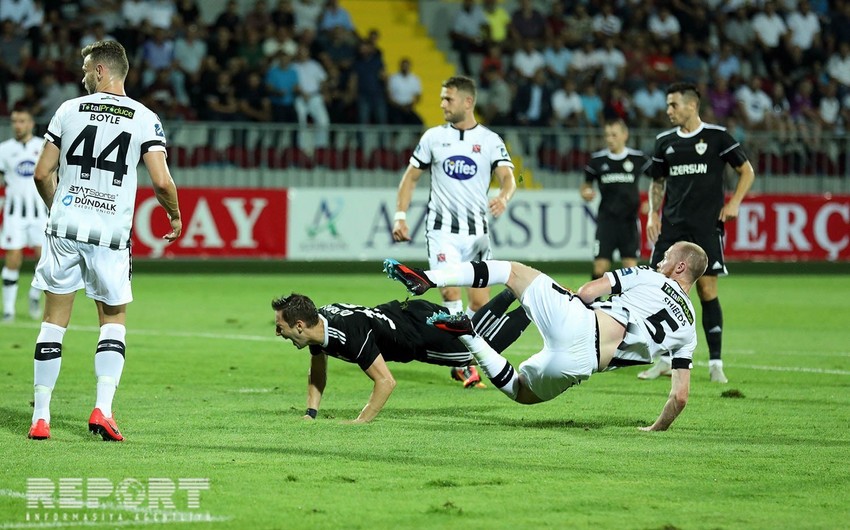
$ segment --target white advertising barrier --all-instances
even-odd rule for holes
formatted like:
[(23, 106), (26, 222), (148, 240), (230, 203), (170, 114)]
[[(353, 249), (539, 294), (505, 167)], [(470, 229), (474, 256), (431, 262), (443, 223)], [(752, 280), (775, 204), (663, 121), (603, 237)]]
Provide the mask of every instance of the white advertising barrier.
[[(412, 242), (394, 244), (391, 233), (397, 193), (395, 188), (364, 189), (336, 188), (289, 188), (288, 193), (287, 258), (293, 260), (381, 260), (387, 257), (409, 260), (426, 261), (425, 226), (424, 222), (429, 191), (424, 188), (415, 191), (406, 219), (411, 229)], [(494, 258), (517, 260), (591, 260), (595, 229), (596, 201), (588, 206), (575, 190), (518, 190), (509, 204), (506, 213), (489, 223)]]

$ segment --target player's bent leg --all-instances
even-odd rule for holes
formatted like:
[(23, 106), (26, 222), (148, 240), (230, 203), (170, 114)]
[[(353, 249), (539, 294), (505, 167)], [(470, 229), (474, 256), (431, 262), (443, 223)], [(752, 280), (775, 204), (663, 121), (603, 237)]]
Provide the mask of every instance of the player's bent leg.
[(637, 266), (638, 262), (637, 258), (631, 257), (625, 257), (621, 259), (623, 269), (624, 268), (632, 268)]
[(530, 320), (523, 307), (518, 307), (511, 312), (506, 311), (516, 299), (512, 291), (505, 289), (493, 298), (472, 317), (472, 323), (477, 333), (488, 342), (495, 351), (501, 352), (514, 343), (530, 324)]
[(593, 266), (592, 279), (597, 279), (603, 276), (605, 272), (609, 271), (611, 268), (611, 261), (607, 259), (601, 258), (594, 259)]
[(468, 303), (468, 307), (471, 312), (470, 315), (473, 315), (490, 300), (490, 290), (488, 286), (484, 288), (471, 288), (467, 289)]
[(517, 395), (515, 401), (521, 404), (526, 404), (528, 405), (540, 403), (544, 401), (532, 391), (529, 387), (524, 374), (520, 374), (519, 379), (519, 385)]

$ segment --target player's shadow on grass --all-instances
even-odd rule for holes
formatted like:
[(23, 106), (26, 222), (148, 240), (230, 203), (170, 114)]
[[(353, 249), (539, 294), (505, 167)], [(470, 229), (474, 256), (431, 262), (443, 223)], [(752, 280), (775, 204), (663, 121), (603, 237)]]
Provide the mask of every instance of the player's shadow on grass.
[(547, 430), (556, 429), (580, 429), (584, 430), (599, 429), (609, 427), (636, 427), (650, 424), (646, 419), (630, 417), (610, 416), (604, 416), (591, 419), (520, 419), (504, 417), (491, 417), (482, 423), (503, 425), (507, 427), (541, 429)]
[[(3, 429), (13, 434), (26, 436), (28, 430), (31, 424), (32, 416), (32, 410), (30, 406), (22, 406), (18, 408), (0, 407), (0, 429)], [(58, 427), (72, 431), (79, 430), (82, 437), (88, 437), (88, 430), (82, 427), (85, 427), (84, 420), (80, 421), (73, 421), (70, 419), (58, 419), (53, 417), (50, 423), (51, 428)]]

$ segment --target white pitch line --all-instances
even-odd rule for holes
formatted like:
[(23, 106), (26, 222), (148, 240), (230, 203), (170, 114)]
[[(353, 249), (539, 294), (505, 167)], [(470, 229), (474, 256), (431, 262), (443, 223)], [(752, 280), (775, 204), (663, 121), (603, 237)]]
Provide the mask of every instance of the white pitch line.
[[(803, 373), (827, 374), (832, 375), (850, 375), (850, 371), (846, 370), (832, 369), (826, 369), (807, 367), (790, 367), (776, 366), (754, 365), (745, 365), (734, 363), (730, 363), (725, 365), (728, 368), (738, 368), (768, 371), (790, 372)], [(706, 367), (710, 365), (703, 361), (695, 363), (699, 366)]]

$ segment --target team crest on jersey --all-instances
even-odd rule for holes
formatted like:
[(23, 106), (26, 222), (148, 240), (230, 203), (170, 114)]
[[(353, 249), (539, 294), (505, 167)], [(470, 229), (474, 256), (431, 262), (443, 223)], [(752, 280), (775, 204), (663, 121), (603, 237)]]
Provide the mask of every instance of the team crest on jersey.
[(161, 125), (157, 122), (154, 126), (155, 131), (155, 135), (159, 137), (164, 137), (164, 132)]
[(604, 171), (608, 171), (610, 169), (608, 164), (606, 163), (605, 163), (601, 166), (601, 170)]
[(623, 167), (624, 171), (628, 172), (632, 172), (633, 168), (634, 170), (634, 165), (632, 161), (627, 159), (623, 162)]
[(472, 147), (472, 152), (475, 153), (481, 153), (481, 145), (477, 144), (474, 144)]
[(440, 263), (445, 263), (446, 261), (446, 256), (444, 253), (441, 253), (437, 254), (437, 261)]
[(706, 152), (707, 148), (707, 143), (705, 143), (701, 138), (700, 141), (695, 145), (695, 149), (698, 154), (702, 155)]

